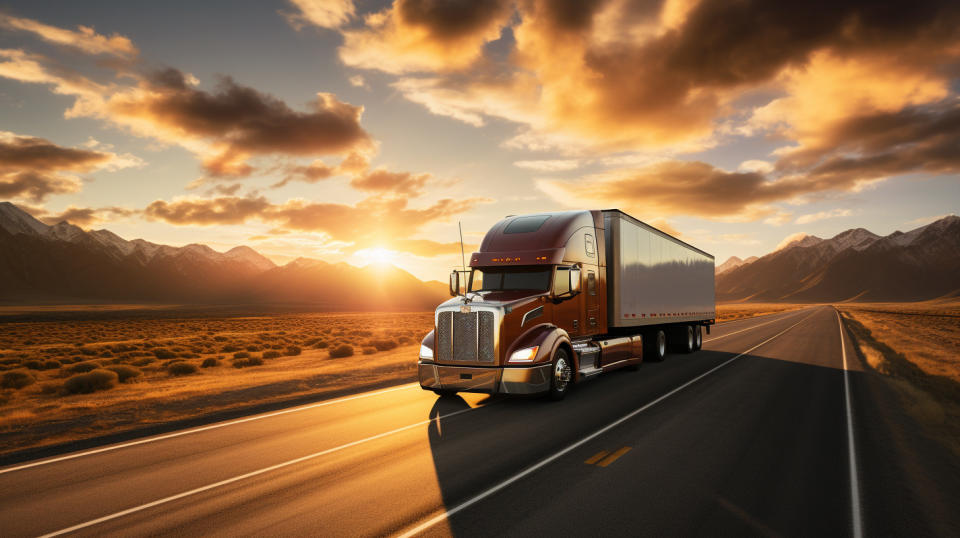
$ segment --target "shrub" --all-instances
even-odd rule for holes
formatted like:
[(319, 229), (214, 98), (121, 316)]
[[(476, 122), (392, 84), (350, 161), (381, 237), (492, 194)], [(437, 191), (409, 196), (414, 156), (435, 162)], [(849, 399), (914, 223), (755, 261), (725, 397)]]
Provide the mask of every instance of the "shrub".
[(379, 351), (386, 351), (391, 350), (397, 347), (397, 343), (395, 341), (387, 339), (375, 339), (371, 341), (371, 345)]
[(62, 365), (60, 361), (56, 360), (48, 360), (43, 363), (43, 369), (47, 370), (60, 368)]
[(324, 340), (319, 340), (313, 347), (317, 349), (322, 349), (330, 347), (328, 342)]
[(112, 352), (108, 350), (103, 350), (99, 355), (100, 357), (107, 358), (111, 358), (114, 356)]
[(363, 354), (366, 355), (371, 355), (376, 353), (377, 349), (376, 348), (371, 346), (368, 346), (363, 348)]
[(240, 352), (234, 353), (233, 358), (236, 359), (242, 359), (249, 358), (251, 353), (243, 351), (245, 352)]
[(278, 351), (272, 350), (268, 350), (263, 353), (262, 357), (265, 359), (272, 359), (280, 357), (281, 355)]
[(104, 368), (117, 374), (119, 382), (125, 383), (142, 375), (141, 370), (132, 366), (119, 364), (108, 366)]
[(131, 363), (134, 366), (142, 367), (150, 364), (156, 361), (158, 359), (151, 357), (143, 357), (136, 360)]
[(245, 347), (248, 352), (256, 352), (261, 350), (261, 347), (256, 345), (250, 345)]
[(83, 355), (90, 356), (96, 355), (96, 351), (90, 348), (81, 347), (79, 350)]
[(205, 359), (201, 364), (201, 368), (215, 367), (220, 365), (220, 361), (215, 358), (211, 357)]
[(21, 369), (6, 371), (0, 379), (0, 388), (19, 389), (31, 385), (36, 381), (32, 374), (25, 370)]
[(189, 375), (197, 372), (198, 370), (197, 366), (191, 363), (185, 362), (174, 362), (168, 365), (167, 370), (170, 375), (177, 376)]
[(319, 338), (310, 338), (304, 342), (304, 346), (309, 347), (316, 345), (321, 339)]
[(63, 386), (59, 383), (55, 382), (46, 382), (40, 384), (40, 391), (42, 394), (49, 395), (58, 393)]
[(156, 348), (152, 350), (154, 355), (157, 359), (165, 360), (163, 359), (172, 359), (176, 357), (176, 354), (169, 350), (165, 348)]
[(89, 372), (75, 375), (67, 379), (64, 384), (64, 388), (67, 392), (72, 394), (85, 393), (90, 393), (101, 390), (107, 390), (115, 386), (118, 380), (118, 375), (114, 372), (104, 369), (96, 369)]
[(22, 366), (32, 370), (39, 370), (43, 369), (43, 363), (38, 360), (27, 360), (22, 363)]
[(287, 347), (285, 351), (285, 355), (290, 356), (295, 356), (300, 355), (302, 351), (300, 347), (295, 345), (292, 345)]
[(329, 352), (329, 356), (332, 358), (340, 358), (352, 356), (354, 352), (353, 347), (344, 343), (333, 348)]
[(263, 359), (256, 357), (250, 357), (252, 358), (237, 359), (233, 361), (233, 366), (236, 368), (241, 368), (255, 366), (264, 365)]
[(71, 373), (85, 373), (101, 367), (100, 363), (93, 361), (84, 361), (73, 364), (67, 368), (67, 371)]
[(224, 342), (228, 340), (229, 339), (225, 336), (214, 336), (214, 338), (213, 339), (218, 342)]

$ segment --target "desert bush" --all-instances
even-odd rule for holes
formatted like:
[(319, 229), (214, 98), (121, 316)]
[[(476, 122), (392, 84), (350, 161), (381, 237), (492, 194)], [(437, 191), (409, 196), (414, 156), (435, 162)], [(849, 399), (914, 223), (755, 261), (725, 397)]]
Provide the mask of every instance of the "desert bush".
[(248, 352), (256, 352), (261, 350), (261, 347), (256, 345), (249, 345), (245, 347)]
[(214, 336), (214, 338), (213, 339), (218, 342), (224, 342), (228, 340), (229, 339), (225, 336)]
[(41, 394), (48, 395), (55, 394), (59, 392), (63, 388), (62, 384), (57, 382), (52, 381), (39, 384)]
[(329, 352), (329, 356), (332, 358), (340, 358), (352, 356), (354, 352), (353, 347), (347, 344), (342, 344), (332, 348)]
[(101, 367), (101, 364), (95, 361), (83, 361), (71, 365), (66, 369), (70, 373), (85, 373)]
[(117, 374), (119, 382), (125, 383), (142, 375), (142, 371), (132, 366), (126, 365), (112, 365), (104, 368)]
[(215, 358), (211, 357), (205, 359), (201, 364), (201, 368), (215, 367), (220, 365), (220, 361)]
[(0, 380), (0, 387), (11, 389), (20, 389), (35, 383), (36, 380), (32, 374), (26, 370), (21, 369), (5, 371)]
[(232, 363), (235, 368), (243, 368), (247, 367), (263, 365), (264, 363), (262, 358), (256, 357), (250, 357), (252, 358), (235, 359)]
[(233, 345), (225, 345), (221, 350), (221, 352), (228, 353), (230, 353), (240, 351), (241, 348), (237, 346)]
[(167, 370), (170, 375), (179, 376), (188, 375), (196, 373), (198, 370), (197, 366), (191, 363), (179, 361), (171, 363), (167, 366)]
[(371, 355), (376, 353), (377, 349), (371, 346), (367, 346), (363, 348), (363, 354), (366, 355)]
[(172, 359), (176, 357), (176, 354), (169, 350), (165, 348), (156, 348), (152, 350), (154, 355), (157, 359), (165, 360), (163, 359)]
[(285, 354), (287, 356), (296, 356), (301, 354), (302, 350), (299, 346), (293, 345), (286, 347)]
[(22, 363), (23, 367), (33, 370), (39, 370), (43, 369), (43, 363), (38, 360), (27, 360)]
[(130, 362), (134, 366), (140, 367), (148, 365), (156, 361), (157, 359), (153, 357), (143, 357)]
[(319, 338), (310, 338), (310, 339), (305, 340), (303, 345), (306, 347), (311, 347), (318, 343), (321, 339)]
[(268, 350), (263, 353), (262, 357), (265, 359), (271, 359), (278, 358), (281, 356), (280, 352), (279, 352), (275, 350)]
[(103, 350), (99, 355), (100, 357), (105, 358), (111, 358), (114, 356), (112, 352), (108, 350)]
[(405, 345), (410, 344), (415, 342), (409, 337), (405, 336), (402, 336), (397, 339), (397, 343), (400, 345)]
[(82, 354), (88, 356), (92, 356), (96, 355), (96, 351), (95, 350), (91, 348), (81, 347), (79, 350)]
[(317, 349), (324, 349), (329, 347), (329, 343), (325, 340), (321, 340), (316, 343), (313, 347)]
[(369, 343), (379, 351), (386, 351), (391, 350), (397, 347), (397, 342), (389, 339), (374, 339)]
[(43, 369), (45, 370), (56, 369), (62, 366), (61, 362), (57, 360), (48, 360), (43, 363)]
[(236, 359), (243, 359), (250, 358), (250, 353), (248, 352), (242, 351), (244, 352), (238, 352), (234, 353), (233, 358)]
[(115, 386), (118, 380), (118, 375), (114, 372), (104, 369), (96, 369), (89, 372), (78, 374), (67, 379), (64, 383), (64, 389), (69, 393), (73, 394), (84, 393), (90, 393), (102, 390), (107, 390)]

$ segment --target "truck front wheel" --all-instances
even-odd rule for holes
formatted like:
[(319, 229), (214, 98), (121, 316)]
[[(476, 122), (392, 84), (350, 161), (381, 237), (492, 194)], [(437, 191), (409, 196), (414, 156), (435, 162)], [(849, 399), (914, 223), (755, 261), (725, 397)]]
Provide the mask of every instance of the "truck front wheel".
[(562, 347), (557, 349), (555, 354), (551, 370), (551, 380), (550, 389), (548, 394), (551, 400), (562, 400), (568, 391), (572, 377), (572, 364), (569, 356), (566, 350)]
[(644, 360), (648, 360), (654, 362), (660, 362), (665, 359), (667, 343), (666, 332), (662, 329), (658, 329), (648, 334), (644, 339)]

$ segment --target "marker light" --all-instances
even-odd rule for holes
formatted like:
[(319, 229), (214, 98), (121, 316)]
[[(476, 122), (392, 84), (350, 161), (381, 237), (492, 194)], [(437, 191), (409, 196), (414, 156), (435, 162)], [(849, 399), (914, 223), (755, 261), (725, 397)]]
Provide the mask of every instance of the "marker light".
[(419, 354), (419, 359), (430, 359), (432, 360), (434, 356), (432, 348), (429, 347), (421, 343)]
[(533, 346), (533, 347), (521, 349), (513, 353), (510, 358), (508, 362), (532, 362), (536, 356), (539, 346)]

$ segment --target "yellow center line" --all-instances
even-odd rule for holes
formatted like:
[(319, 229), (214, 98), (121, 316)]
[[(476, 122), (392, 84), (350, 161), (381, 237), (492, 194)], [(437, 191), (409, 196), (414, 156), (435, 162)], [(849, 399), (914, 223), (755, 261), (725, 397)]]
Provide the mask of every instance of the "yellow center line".
[(585, 461), (586, 464), (593, 464), (608, 455), (608, 451), (603, 450), (599, 452)]
[(611, 464), (626, 453), (632, 449), (629, 447), (622, 447), (599, 462), (597, 466), (601, 467), (605, 467)]

